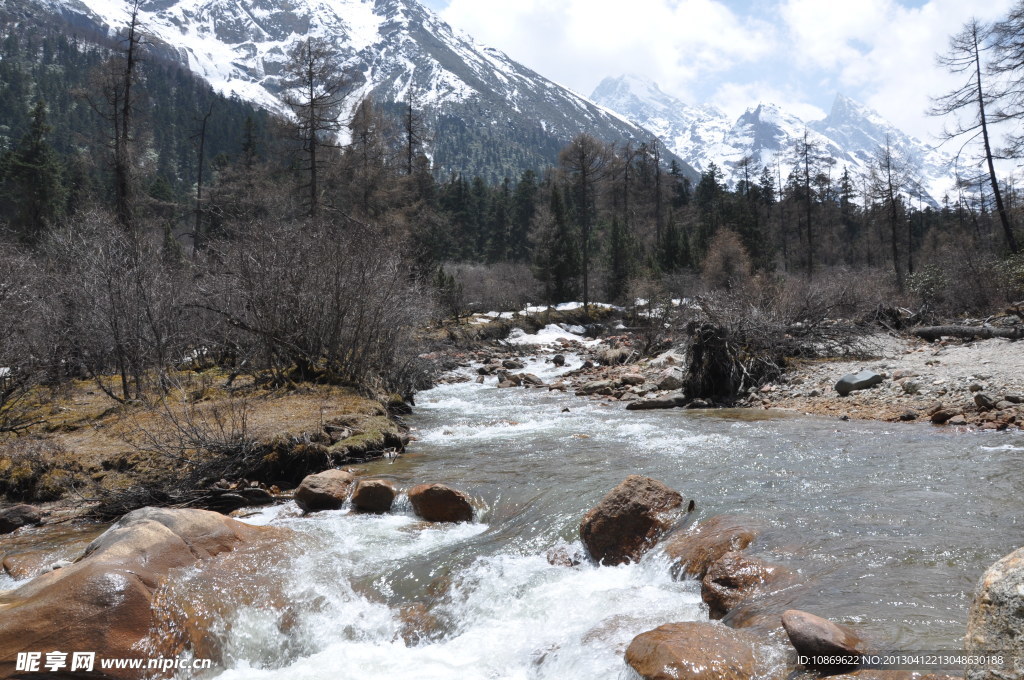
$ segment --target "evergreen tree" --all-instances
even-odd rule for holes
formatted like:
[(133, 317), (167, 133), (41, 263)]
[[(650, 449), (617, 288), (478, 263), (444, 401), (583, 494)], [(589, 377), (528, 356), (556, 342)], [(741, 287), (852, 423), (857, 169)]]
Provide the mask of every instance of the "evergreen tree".
[(610, 301), (618, 301), (624, 298), (628, 290), (628, 283), (634, 272), (636, 247), (631, 234), (625, 224), (619, 221), (617, 217), (613, 216), (608, 239), (608, 266), (609, 270), (606, 293)]
[(556, 186), (552, 189), (550, 205), (543, 215), (539, 215), (532, 237), (534, 245), (533, 259), (535, 277), (544, 285), (546, 301), (550, 304), (571, 301), (576, 297), (581, 269), (578, 247), (578, 237), (567, 214), (561, 190)]
[(47, 140), (51, 128), (47, 122), (46, 105), (40, 100), (32, 110), (30, 129), (13, 151), (9, 153), (5, 161), (3, 171), (5, 203), (8, 207), (11, 224), (26, 241), (37, 242), (48, 226), (63, 213), (65, 189), (62, 180), (62, 167), (56, 153)]

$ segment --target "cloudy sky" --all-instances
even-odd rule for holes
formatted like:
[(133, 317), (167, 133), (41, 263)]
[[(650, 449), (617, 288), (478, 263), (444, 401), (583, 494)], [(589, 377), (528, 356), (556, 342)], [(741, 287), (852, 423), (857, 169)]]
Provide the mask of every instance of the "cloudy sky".
[(691, 103), (713, 103), (734, 117), (758, 101), (772, 101), (807, 119), (824, 117), (838, 91), (869, 105), (905, 131), (927, 140), (942, 129), (941, 121), (925, 116), (930, 96), (940, 94), (954, 81), (935, 66), (935, 54), (946, 49), (948, 38), (973, 16), (986, 21), (1003, 15), (1015, 0), (742, 0), (424, 0), (448, 22), (488, 46), (497, 47), (525, 65), (587, 96), (603, 77), (630, 72), (655, 80), (665, 91)]

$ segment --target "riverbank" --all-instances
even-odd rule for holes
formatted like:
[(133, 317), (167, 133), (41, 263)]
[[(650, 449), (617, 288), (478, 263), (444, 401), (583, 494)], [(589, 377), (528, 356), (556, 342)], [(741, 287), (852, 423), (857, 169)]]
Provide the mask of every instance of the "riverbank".
[(207, 508), (227, 511), (248, 505), (270, 503), (296, 485), (307, 473), (401, 451), (408, 440), (407, 429), (393, 416), (407, 409), (403, 403), (368, 398), (347, 387), (307, 384), (277, 389), (257, 384), (251, 377), (234, 377), (218, 368), (175, 375), (176, 387), (145, 402), (116, 404), (91, 381), (77, 381), (35, 394), (32, 419), (38, 423), (26, 432), (0, 441), (0, 490), (8, 501), (36, 504), (50, 522), (84, 516), (113, 519), (140, 506), (151, 505)]
[[(732, 406), (793, 411), (806, 414), (891, 422), (932, 422), (937, 425), (997, 430), (1024, 429), (1024, 352), (1016, 341), (997, 338), (973, 341), (951, 339), (932, 342), (890, 332), (877, 332), (861, 340), (862, 357), (806, 360), (788, 359), (780, 378), (747, 391)], [(623, 402), (631, 410), (667, 408), (708, 408), (722, 405), (681, 393), (688, 361), (686, 344), (681, 341), (654, 357), (644, 357), (641, 350), (643, 342), (636, 334), (620, 331), (593, 340), (580, 336), (564, 326), (549, 326), (533, 335), (514, 333), (507, 342), (460, 356), (486, 362), (478, 380), (493, 380), (507, 387), (543, 387), (567, 391), (613, 403)], [(550, 385), (542, 385), (517, 373), (517, 358), (531, 355), (552, 358), (560, 352), (575, 352), (587, 359), (583, 366)], [(869, 371), (877, 375), (870, 387), (842, 394), (835, 387), (844, 376)]]

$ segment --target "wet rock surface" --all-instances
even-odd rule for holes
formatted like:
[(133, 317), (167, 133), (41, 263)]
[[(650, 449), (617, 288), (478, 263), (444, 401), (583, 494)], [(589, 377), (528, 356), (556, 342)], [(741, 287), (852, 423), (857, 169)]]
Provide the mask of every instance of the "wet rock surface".
[(580, 528), (580, 537), (593, 559), (603, 564), (614, 565), (635, 561), (652, 547), (658, 539), (670, 526), (683, 502), (682, 496), (659, 481), (638, 475), (631, 475), (610, 492), (584, 516)]
[(419, 517), (432, 522), (460, 522), (471, 521), (473, 517), (473, 510), (469, 496), (462, 492), (441, 484), (420, 484), (409, 490), (408, 496), (415, 512)]
[(342, 470), (335, 469), (313, 474), (304, 478), (295, 492), (295, 501), (304, 512), (313, 512), (323, 510), (333, 510), (340, 509), (349, 496), (354, 480), (352, 473)]
[(735, 515), (718, 515), (710, 518), (696, 525), (672, 533), (665, 540), (663, 549), (672, 562), (673, 575), (678, 578), (687, 577), (703, 579), (712, 565), (727, 553), (745, 549), (757, 536), (760, 531), (751, 519)]
[(736, 631), (717, 624), (705, 622), (684, 622), (667, 624), (636, 636), (627, 649), (625, 658), (630, 667), (646, 680), (744, 680), (755, 677), (758, 669), (755, 648), (756, 639), (740, 631)]

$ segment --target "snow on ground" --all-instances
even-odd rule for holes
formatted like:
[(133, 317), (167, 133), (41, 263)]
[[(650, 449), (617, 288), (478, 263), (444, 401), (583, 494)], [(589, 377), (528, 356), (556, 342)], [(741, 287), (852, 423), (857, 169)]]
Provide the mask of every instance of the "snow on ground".
[(549, 324), (534, 334), (529, 334), (519, 327), (512, 330), (505, 342), (516, 345), (547, 345), (556, 344), (561, 340), (577, 341), (587, 346), (592, 346), (600, 344), (599, 340), (586, 338), (583, 334), (583, 327), (554, 324)]

